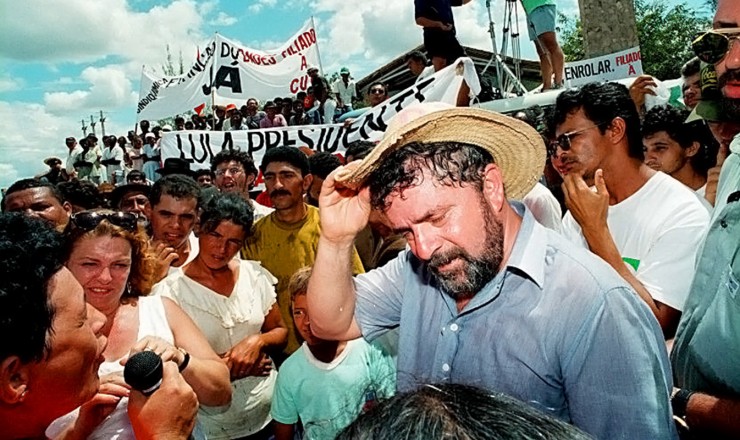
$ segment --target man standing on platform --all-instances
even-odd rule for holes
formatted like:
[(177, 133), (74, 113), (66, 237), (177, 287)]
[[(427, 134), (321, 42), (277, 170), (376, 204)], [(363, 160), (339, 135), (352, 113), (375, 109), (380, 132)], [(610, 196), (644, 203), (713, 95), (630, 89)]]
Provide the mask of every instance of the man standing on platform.
[(563, 87), (564, 61), (564, 54), (557, 41), (555, 30), (557, 13), (555, 0), (521, 0), (526, 13), (530, 40), (534, 41), (539, 56), (543, 83), (542, 90), (557, 89)]
[(470, 0), (414, 0), (416, 24), (423, 27), (424, 43), (425, 48), (431, 58), (435, 71), (438, 71), (450, 64), (460, 57), (465, 56), (465, 52), (456, 37), (456, 32), (452, 10), (452, 6), (461, 6), (470, 2)]

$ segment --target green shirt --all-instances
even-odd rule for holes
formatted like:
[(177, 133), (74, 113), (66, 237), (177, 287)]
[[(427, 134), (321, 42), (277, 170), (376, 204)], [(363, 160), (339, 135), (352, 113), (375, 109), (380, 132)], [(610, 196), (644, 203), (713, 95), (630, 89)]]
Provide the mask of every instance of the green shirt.
[(522, 0), (522, 4), (524, 8), (526, 13), (529, 14), (537, 8), (541, 6), (550, 5), (556, 5), (556, 0)]

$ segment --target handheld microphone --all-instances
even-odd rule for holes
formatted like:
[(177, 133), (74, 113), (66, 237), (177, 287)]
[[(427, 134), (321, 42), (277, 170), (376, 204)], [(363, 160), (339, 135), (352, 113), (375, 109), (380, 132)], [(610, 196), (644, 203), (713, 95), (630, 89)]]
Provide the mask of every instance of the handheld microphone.
[(162, 360), (159, 355), (151, 351), (142, 351), (131, 356), (126, 363), (123, 374), (125, 382), (133, 388), (146, 396), (148, 396), (155, 392), (161, 385), (163, 376), (163, 365)]

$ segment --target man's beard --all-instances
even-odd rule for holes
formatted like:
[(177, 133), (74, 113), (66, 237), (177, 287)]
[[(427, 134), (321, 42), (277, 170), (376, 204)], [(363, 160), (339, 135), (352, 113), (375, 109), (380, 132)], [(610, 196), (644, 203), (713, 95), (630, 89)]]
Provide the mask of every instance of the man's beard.
[[(740, 121), (740, 99), (728, 98), (723, 96), (721, 100), (721, 110), (724, 115), (732, 121)], [(740, 69), (728, 69), (725, 73), (720, 76), (718, 80), (718, 85), (721, 91), (723, 90), (727, 83), (731, 81), (740, 81)]]
[[(456, 301), (472, 298), (487, 284), (495, 277), (503, 260), (503, 227), (501, 222), (481, 197), (480, 206), (480, 214), (485, 220), (483, 250), (480, 256), (475, 257), (460, 247), (455, 247), (446, 251), (434, 254), (429, 261), (428, 266), (432, 274), (439, 283), (444, 292)], [(460, 267), (450, 272), (440, 272), (439, 267), (452, 262), (456, 260), (461, 260)]]

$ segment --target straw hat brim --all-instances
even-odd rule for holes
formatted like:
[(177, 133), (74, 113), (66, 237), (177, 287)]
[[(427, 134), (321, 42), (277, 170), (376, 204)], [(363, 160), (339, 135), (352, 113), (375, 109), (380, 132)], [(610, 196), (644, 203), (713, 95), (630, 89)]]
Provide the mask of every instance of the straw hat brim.
[(519, 120), (490, 111), (476, 108), (454, 108), (431, 113), (414, 120), (385, 135), (383, 139), (358, 166), (344, 170), (335, 176), (335, 180), (345, 187), (357, 189), (365, 185), (368, 178), (391, 153), (410, 143), (458, 142), (477, 146), (489, 152), (501, 171), (507, 198), (520, 200), (532, 189), (543, 173), (546, 157), (546, 148), (540, 135), (529, 125)]

